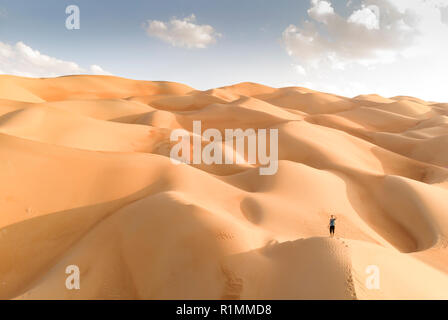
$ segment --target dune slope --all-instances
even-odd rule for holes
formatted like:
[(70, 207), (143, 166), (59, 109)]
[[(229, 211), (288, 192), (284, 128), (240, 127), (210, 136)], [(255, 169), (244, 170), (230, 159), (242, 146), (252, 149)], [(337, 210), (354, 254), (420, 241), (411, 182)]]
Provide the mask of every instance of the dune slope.
[[(401, 96), (386, 98), (375, 95), (363, 95), (351, 99), (298, 87), (277, 89), (254, 83), (243, 83), (201, 92), (179, 83), (140, 81), (108, 76), (71, 76), (47, 79), (37, 79), (0, 75), (0, 262), (0, 299), (448, 299), (448, 109), (447, 104), (428, 102), (416, 98)], [(176, 129), (185, 129), (191, 137), (189, 148), (194, 138), (193, 121), (201, 121), (202, 127), (224, 134), (226, 129), (278, 129), (278, 170), (275, 175), (259, 175), (260, 162), (250, 163), (246, 150), (238, 155), (242, 161), (234, 164), (174, 164), (169, 157), (174, 144), (169, 135)], [(67, 267), (75, 265), (80, 271), (80, 290), (70, 290), (66, 287)], [(336, 238), (329, 238), (327, 227), (330, 213), (337, 215)], [(201, 147), (210, 142), (210, 137), (200, 136)], [(236, 145), (226, 146), (222, 150), (236, 150)]]

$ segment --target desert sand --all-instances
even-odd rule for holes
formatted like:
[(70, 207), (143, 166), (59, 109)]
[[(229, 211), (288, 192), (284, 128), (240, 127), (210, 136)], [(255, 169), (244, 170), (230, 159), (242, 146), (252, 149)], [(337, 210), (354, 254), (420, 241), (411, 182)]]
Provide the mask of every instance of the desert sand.
[[(39, 79), (0, 75), (0, 299), (448, 299), (448, 105), (402, 96), (387, 98), (372, 94), (349, 98), (298, 87), (273, 88), (253, 83), (243, 83), (201, 92), (180, 83), (139, 81), (109, 76), (73, 76)], [(279, 133), (279, 166), (276, 175), (260, 176), (256, 165), (175, 165), (170, 160), (170, 131), (180, 128), (190, 131), (193, 120), (200, 120), (205, 128), (277, 128)], [(68, 265), (77, 265), (80, 270), (80, 290), (68, 290), (65, 285)], [(380, 271), (380, 287), (375, 289), (368, 288), (366, 268), (373, 265)], [(337, 215), (336, 238), (328, 238), (329, 214)]]

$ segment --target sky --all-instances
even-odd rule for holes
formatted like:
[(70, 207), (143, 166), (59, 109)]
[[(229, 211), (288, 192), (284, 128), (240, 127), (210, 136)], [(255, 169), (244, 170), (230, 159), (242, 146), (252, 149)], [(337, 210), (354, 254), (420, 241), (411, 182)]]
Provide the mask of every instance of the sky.
[[(36, 77), (49, 77), (72, 74), (108, 74), (140, 80), (160, 80), (180, 82), (201, 90), (248, 81), (260, 83), (274, 87), (299, 86), (351, 97), (361, 94), (376, 93), (387, 97), (409, 95), (432, 101), (448, 102), (448, 0), (202, 0), (129, 0), (125, 1), (91, 0), (0, 0), (0, 73)], [(66, 12), (67, 7), (75, 5), (79, 10), (79, 29), (67, 29), (66, 19), (73, 23), (73, 11)]]

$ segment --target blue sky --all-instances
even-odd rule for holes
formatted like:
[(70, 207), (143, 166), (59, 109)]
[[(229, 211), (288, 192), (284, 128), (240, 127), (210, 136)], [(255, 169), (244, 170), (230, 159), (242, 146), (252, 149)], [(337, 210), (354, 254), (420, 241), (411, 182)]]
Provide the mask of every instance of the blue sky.
[[(420, 0), (359, 0), (355, 1), (285, 0), (274, 1), (262, 0), (201, 0), (151, 1), (136, 0), (124, 1), (87, 0), (75, 1), (47, 0), (34, 1), (16, 0), (0, 0), (0, 73), (34, 76), (52, 76), (73, 73), (95, 73), (90, 66), (94, 65), (111, 74), (136, 79), (178, 81), (200, 89), (205, 89), (245, 81), (252, 81), (278, 87), (290, 85), (305, 86), (315, 89), (349, 95), (374, 92), (386, 95), (410, 94), (433, 100), (448, 99), (444, 88), (437, 84), (445, 76), (437, 73), (445, 64), (439, 51), (447, 48), (439, 43), (448, 38), (445, 16), (448, 0), (430, 0), (430, 4)], [(67, 30), (65, 26), (66, 15), (65, 8), (69, 5), (77, 5), (80, 10), (80, 30)], [(176, 23), (187, 28), (176, 33), (170, 29)], [(434, 76), (434, 83), (422, 82), (422, 77)], [(431, 47), (425, 52), (417, 49), (423, 45)], [(423, 23), (434, 19), (436, 14), (439, 23)], [(415, 69), (415, 74), (409, 76), (410, 67)], [(424, 63), (432, 58), (433, 63)]]

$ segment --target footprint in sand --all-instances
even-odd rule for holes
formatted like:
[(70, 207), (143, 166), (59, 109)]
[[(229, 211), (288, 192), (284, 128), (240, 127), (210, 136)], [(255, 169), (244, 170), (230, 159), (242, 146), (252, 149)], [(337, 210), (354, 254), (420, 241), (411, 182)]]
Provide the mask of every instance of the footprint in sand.
[(223, 266), (221, 268), (223, 274), (225, 278), (225, 282), (224, 289), (221, 299), (228, 300), (238, 300), (241, 298), (241, 294), (243, 287), (243, 279), (236, 276), (234, 272)]

